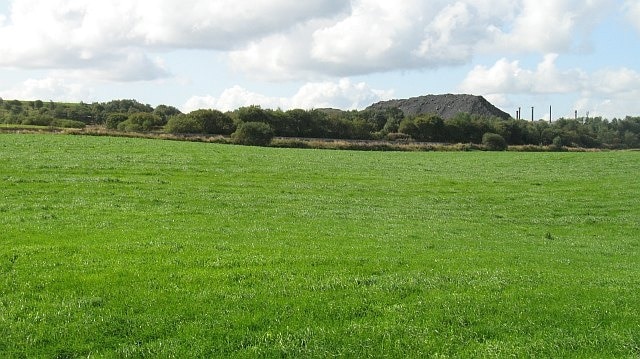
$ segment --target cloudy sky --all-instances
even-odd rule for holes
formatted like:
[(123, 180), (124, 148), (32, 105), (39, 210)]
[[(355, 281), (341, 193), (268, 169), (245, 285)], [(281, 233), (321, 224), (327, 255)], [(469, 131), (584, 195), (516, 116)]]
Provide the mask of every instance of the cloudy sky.
[(332, 107), (358, 110), (378, 100), (444, 93), (465, 93), (481, 95), (514, 116), (519, 106), (529, 119), (531, 105), (537, 109), (536, 118), (548, 117), (549, 106), (553, 106), (553, 117), (572, 116), (575, 110), (609, 118), (640, 114), (640, 0), (304, 0), (0, 0), (0, 98), (11, 99), (95, 102), (116, 99), (135, 99), (152, 105), (167, 104), (188, 111), (198, 108), (229, 110), (254, 103), (269, 108), (303, 108)]

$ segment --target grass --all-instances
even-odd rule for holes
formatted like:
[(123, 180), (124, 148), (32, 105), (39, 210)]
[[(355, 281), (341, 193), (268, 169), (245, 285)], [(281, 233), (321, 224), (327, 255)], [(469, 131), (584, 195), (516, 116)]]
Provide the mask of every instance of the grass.
[(360, 152), (265, 148), (127, 138), (8, 134), (0, 135), (0, 358), (151, 357), (636, 357), (640, 356), (640, 181), (640, 152), (555, 153), (415, 152)]

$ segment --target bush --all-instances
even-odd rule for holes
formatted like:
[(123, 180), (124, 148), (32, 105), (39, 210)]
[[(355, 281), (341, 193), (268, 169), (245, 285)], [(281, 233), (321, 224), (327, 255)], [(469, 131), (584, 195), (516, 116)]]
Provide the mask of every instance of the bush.
[(56, 127), (69, 128), (85, 128), (86, 124), (84, 122), (80, 121), (65, 119), (57, 119), (52, 121), (51, 125)]
[(501, 135), (493, 133), (485, 133), (482, 138), (482, 143), (488, 151), (503, 151), (507, 150), (508, 146), (506, 141)]
[(561, 151), (565, 150), (563, 141), (561, 137), (559, 136), (555, 136), (557, 137), (554, 137), (551, 145), (550, 148), (553, 151)]
[(130, 122), (129, 120), (122, 122), (117, 125), (117, 129), (118, 131), (127, 132), (144, 132), (145, 130), (142, 125), (142, 124)]
[(201, 123), (194, 118), (189, 116), (181, 115), (170, 117), (165, 127), (165, 131), (169, 133), (176, 134), (189, 134), (202, 133), (203, 131)]
[(121, 113), (112, 113), (107, 116), (105, 123), (106, 128), (111, 129), (117, 129), (119, 124), (127, 120), (128, 119), (128, 115)]
[(233, 119), (228, 115), (216, 110), (201, 109), (191, 112), (187, 115), (198, 123), (200, 127), (200, 132), (211, 134), (229, 135), (234, 132), (235, 128)]
[(405, 133), (399, 133), (391, 132), (393, 133), (388, 133), (386, 137), (388, 141), (397, 141), (408, 142), (412, 140), (411, 136)]
[(21, 122), (22, 125), (45, 126), (51, 126), (52, 124), (53, 119), (49, 116), (37, 116), (33, 117), (30, 117), (24, 118)]
[(249, 145), (265, 146), (269, 144), (274, 136), (274, 130), (268, 124), (261, 122), (246, 122), (239, 125), (237, 129), (232, 135), (233, 141), (238, 144)]
[(140, 112), (129, 115), (126, 121), (120, 122), (117, 126), (118, 131), (136, 132), (144, 132), (151, 131), (154, 127), (162, 125), (162, 119), (158, 116), (151, 113)]

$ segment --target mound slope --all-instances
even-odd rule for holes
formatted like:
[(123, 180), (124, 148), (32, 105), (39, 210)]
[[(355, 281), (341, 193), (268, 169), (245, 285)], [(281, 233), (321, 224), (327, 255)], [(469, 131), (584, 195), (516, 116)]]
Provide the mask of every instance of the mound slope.
[(446, 94), (442, 95), (430, 95), (415, 97), (407, 99), (399, 99), (377, 102), (366, 109), (372, 109), (381, 110), (389, 108), (399, 108), (407, 116), (414, 116), (424, 114), (435, 114), (445, 119), (451, 118), (455, 116), (459, 113), (466, 113), (483, 116), (493, 116), (505, 119), (509, 119), (510, 115), (494, 106), (482, 96), (477, 96), (465, 94)]

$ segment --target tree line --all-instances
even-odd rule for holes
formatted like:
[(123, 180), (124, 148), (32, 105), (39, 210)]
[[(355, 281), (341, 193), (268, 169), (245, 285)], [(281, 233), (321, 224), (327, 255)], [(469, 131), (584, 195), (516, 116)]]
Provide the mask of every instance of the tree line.
[(202, 109), (184, 113), (172, 106), (162, 105), (155, 107), (132, 100), (118, 100), (102, 103), (66, 103), (56, 102), (5, 100), (0, 99), (0, 123), (24, 125), (82, 128), (89, 125), (100, 126), (113, 130), (131, 132), (163, 132), (177, 134), (233, 135), (241, 142), (250, 143), (253, 135), (258, 142), (266, 142), (271, 136), (288, 137), (370, 140), (409, 141), (445, 143), (482, 143), (486, 134), (498, 135), (509, 145), (549, 145), (591, 148), (640, 148), (640, 117), (627, 116), (623, 119), (604, 119), (600, 117), (576, 119), (562, 118), (551, 123), (542, 120), (532, 121), (486, 117), (463, 113), (447, 119), (429, 114), (407, 117), (398, 109), (344, 111), (332, 109), (293, 109), (289, 110), (273, 109), (264, 109), (258, 106), (249, 106), (226, 112), (210, 109)]

